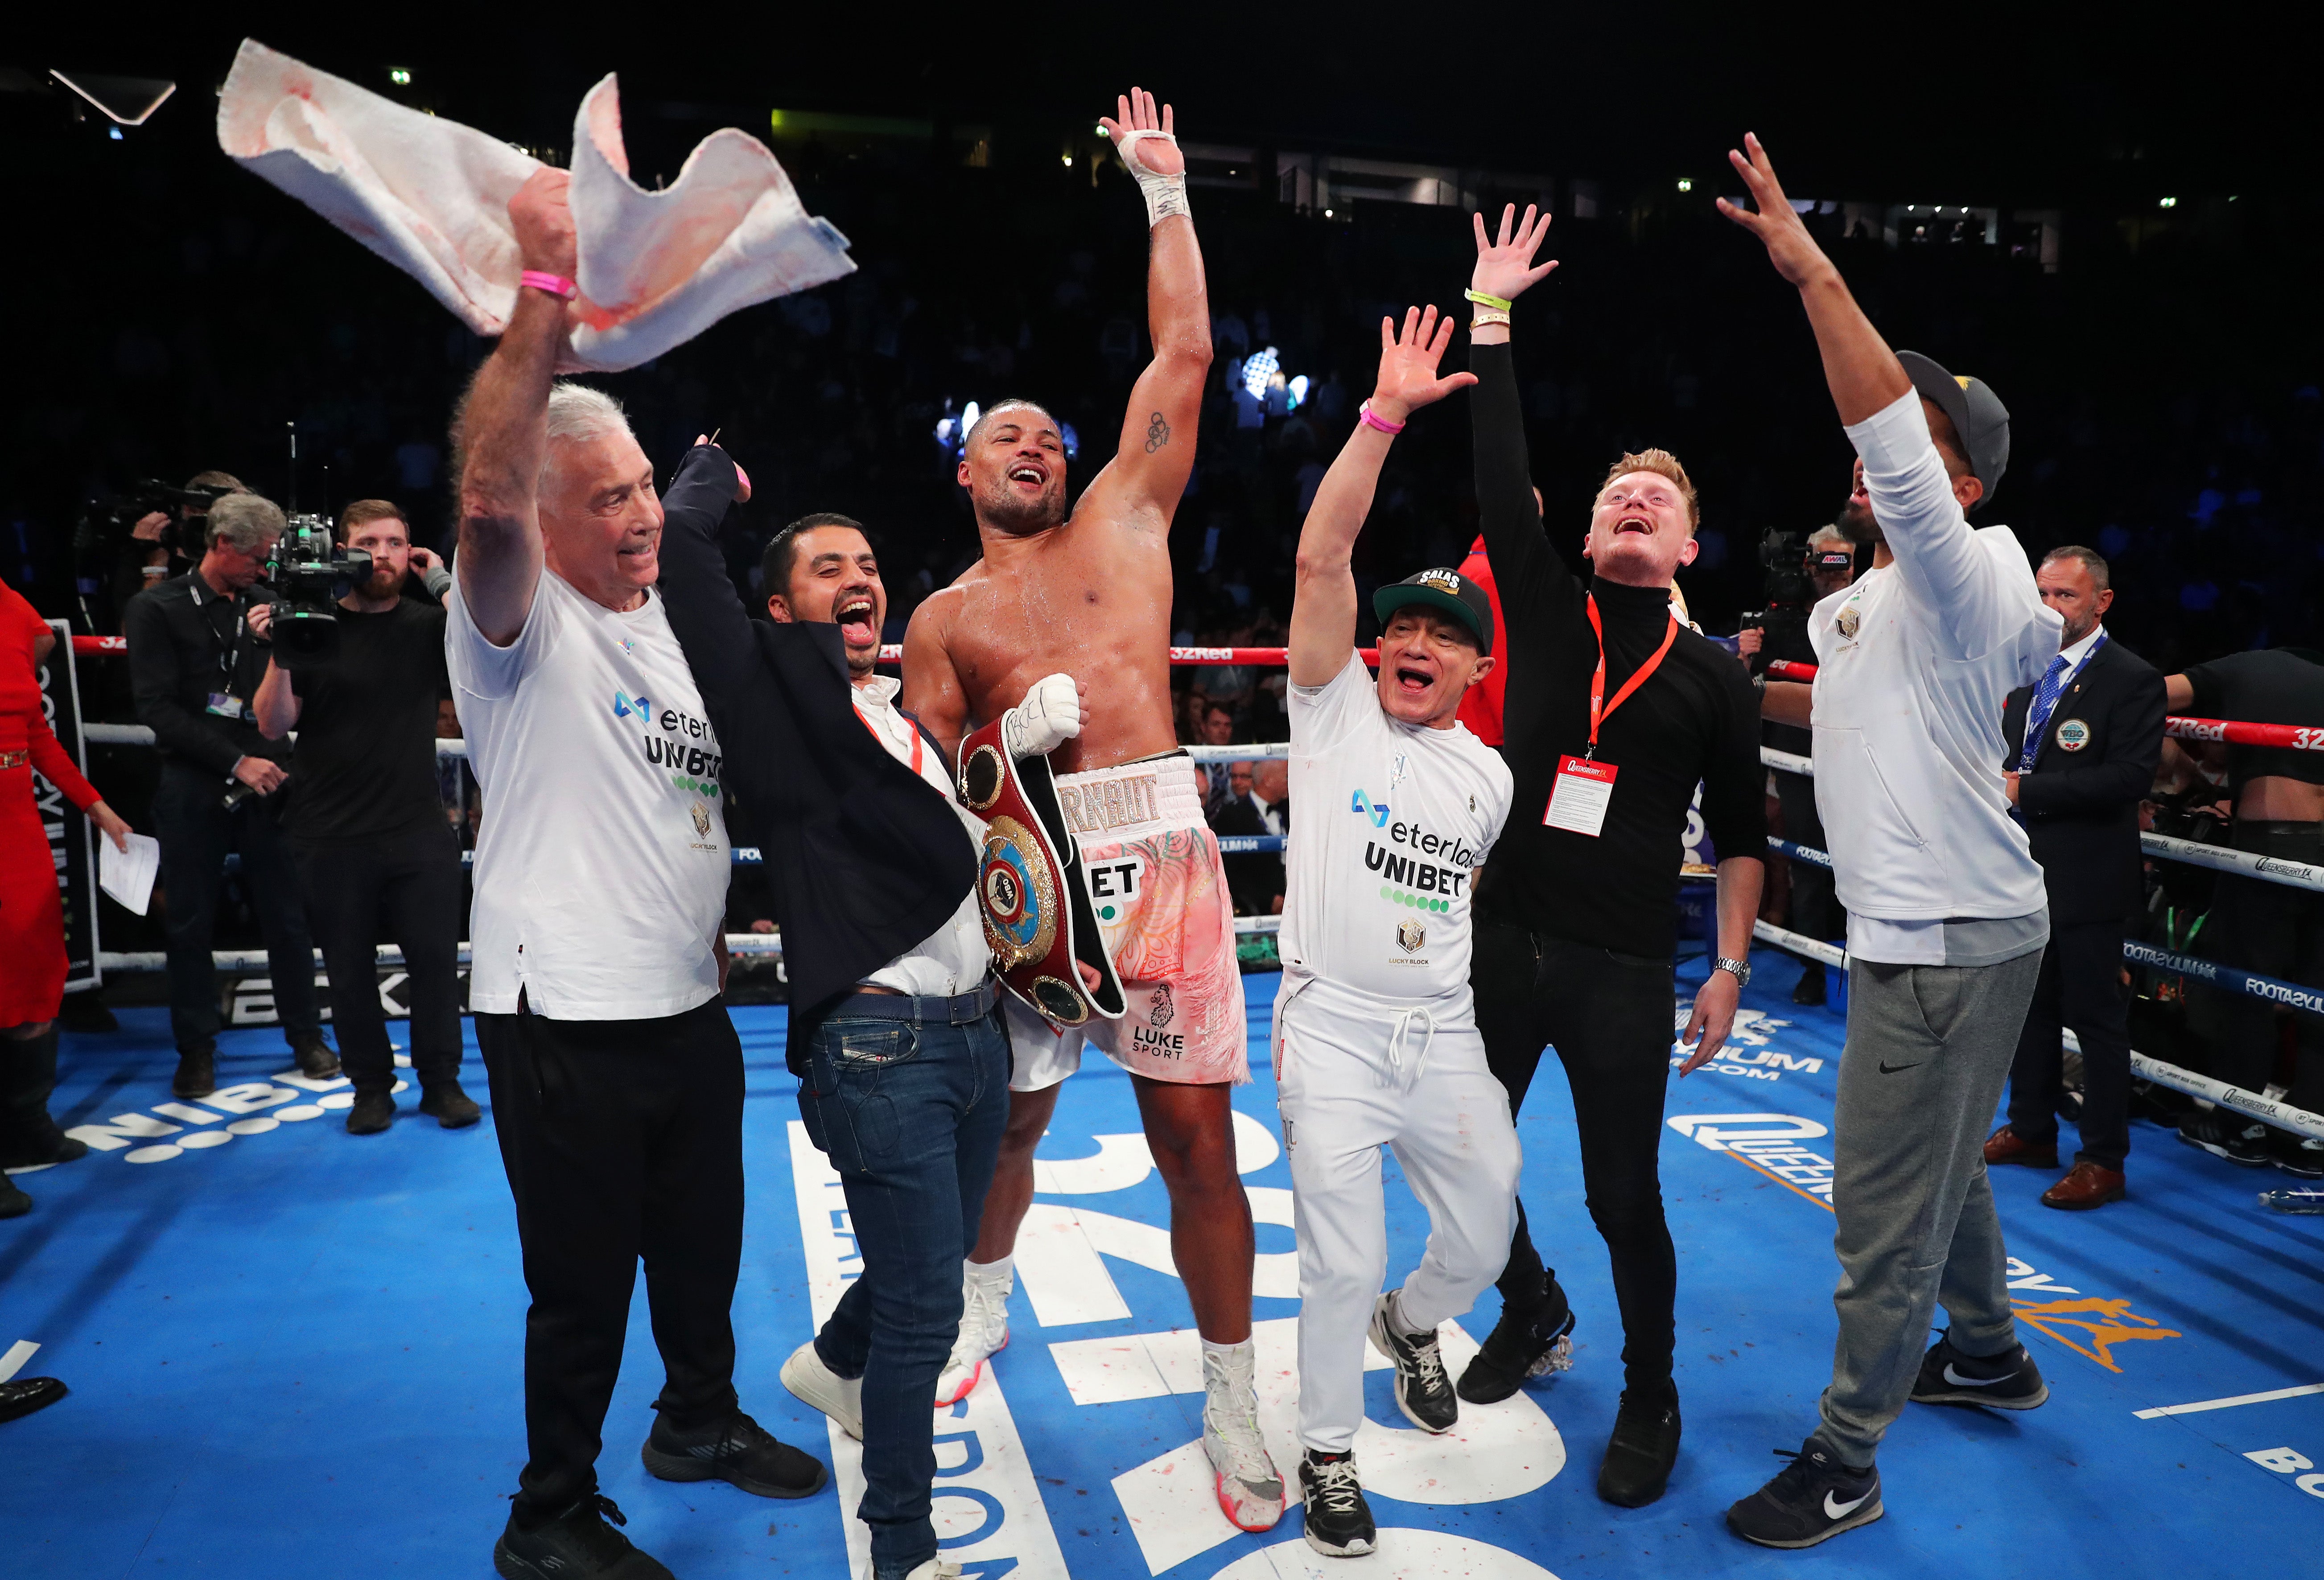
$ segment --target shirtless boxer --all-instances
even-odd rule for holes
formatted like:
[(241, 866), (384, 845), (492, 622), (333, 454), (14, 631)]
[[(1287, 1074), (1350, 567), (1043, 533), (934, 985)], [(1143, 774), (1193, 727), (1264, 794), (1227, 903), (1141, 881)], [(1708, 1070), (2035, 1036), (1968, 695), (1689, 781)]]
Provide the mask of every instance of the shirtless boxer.
[[(1236, 1166), (1228, 1096), (1247, 1079), (1246, 1024), (1226, 877), (1172, 724), (1168, 655), (1172, 578), (1167, 533), (1190, 474), (1211, 344), (1202, 258), (1185, 204), (1184, 170), (1169, 109), (1135, 87), (1103, 125), (1146, 197), (1150, 223), (1149, 325), (1155, 356), (1133, 389), (1117, 453), (1067, 512), (1065, 455), (1058, 422), (1032, 402), (1006, 400), (987, 411), (968, 436), (957, 476), (974, 507), (983, 558), (916, 611), (906, 636), (904, 704), (948, 749), (1060, 671), (1078, 681), (1088, 722), (1052, 753), (1062, 804), (1089, 863), (1132, 868), (1127, 893), (1093, 896), (1130, 1007), (1120, 1021), (1093, 1020), (1088, 1036), (1132, 1078), (1147, 1137), (1172, 1200), (1172, 1247), (1204, 1344), (1204, 1438), (1227, 1518), (1246, 1530), (1268, 1529), (1281, 1515), (1284, 1485), (1258, 1434), (1250, 1339), (1252, 1224)], [(1001, 1156), (965, 1276), (966, 1314), (938, 1399), (948, 1403), (973, 1389), (985, 1359), (1004, 1345), (1015, 1237), (1033, 1196), (1033, 1152), (1053, 1113), (1058, 1084), (1078, 1066), (1084, 1032), (1059, 1033), (1011, 999), (1012, 1102)]]

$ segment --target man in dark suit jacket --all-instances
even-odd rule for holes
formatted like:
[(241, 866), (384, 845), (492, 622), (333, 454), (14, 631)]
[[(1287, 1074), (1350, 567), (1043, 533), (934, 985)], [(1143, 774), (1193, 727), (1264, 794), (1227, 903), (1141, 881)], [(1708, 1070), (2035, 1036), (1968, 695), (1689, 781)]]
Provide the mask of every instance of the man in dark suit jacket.
[(2071, 1210), (2093, 1209), (2125, 1196), (2130, 1065), (2122, 942), (2143, 896), (2137, 805), (2151, 787), (2160, 754), (2165, 704), (2164, 680), (2154, 667), (2107, 636), (2100, 621), (2113, 600), (2106, 561), (2088, 547), (2052, 550), (2036, 574), (2043, 598), (2064, 617), (2061, 651), (2039, 685), (2013, 692), (2004, 706), (2007, 787), (2045, 876), (2052, 936), (2013, 1067), (2008, 1122), (1985, 1144), (1987, 1162), (2056, 1168), (2057, 1107), (2061, 1088), (2061, 1024), (2074, 1029), (2082, 1051), (2085, 1087), (2080, 1123), (2082, 1145), (2069, 1173), (2042, 1196), (2043, 1205)]

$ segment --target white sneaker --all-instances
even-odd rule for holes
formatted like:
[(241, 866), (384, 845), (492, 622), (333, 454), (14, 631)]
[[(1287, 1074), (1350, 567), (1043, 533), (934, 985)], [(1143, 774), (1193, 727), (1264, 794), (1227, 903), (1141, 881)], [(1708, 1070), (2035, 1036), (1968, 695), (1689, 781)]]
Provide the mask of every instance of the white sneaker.
[(1013, 1266), (996, 1279), (966, 1271), (964, 1277), (964, 1313), (955, 1343), (936, 1388), (936, 1407), (950, 1407), (973, 1392), (989, 1357), (1008, 1346), (1007, 1300), (1013, 1287)]
[[(906, 1580), (958, 1580), (963, 1572), (960, 1565), (955, 1561), (937, 1557), (926, 1561), (908, 1571)], [(862, 1580), (876, 1580), (875, 1570), (867, 1567), (863, 1572)]]
[(1216, 1494), (1223, 1514), (1239, 1529), (1250, 1532), (1267, 1531), (1279, 1521), (1285, 1508), (1285, 1484), (1266, 1449), (1256, 1416), (1254, 1346), (1248, 1341), (1227, 1352), (1204, 1348), (1205, 1398), (1202, 1444), (1215, 1473)]
[(863, 1433), (861, 1379), (842, 1379), (821, 1360), (811, 1339), (793, 1353), (780, 1368), (779, 1381), (796, 1398), (836, 1421), (847, 1434), (861, 1442)]

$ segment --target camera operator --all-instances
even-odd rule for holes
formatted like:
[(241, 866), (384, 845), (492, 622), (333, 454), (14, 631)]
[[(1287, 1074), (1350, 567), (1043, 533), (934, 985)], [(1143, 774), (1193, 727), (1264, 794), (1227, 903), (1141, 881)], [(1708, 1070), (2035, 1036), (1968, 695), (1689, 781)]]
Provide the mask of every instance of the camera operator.
[(386, 938), (401, 947), (410, 988), (410, 1059), (423, 1091), (418, 1107), (447, 1129), (475, 1124), (482, 1113), (457, 1079), (462, 1056), (456, 963), (463, 896), (459, 849), (445, 813), (435, 769), (438, 702), (450, 696), (442, 607), (401, 596), (407, 572), (419, 572), (438, 592), (450, 576), (430, 551), (412, 546), (401, 510), (388, 501), (366, 499), (346, 506), (338, 521), (337, 539), (346, 550), (369, 556), (368, 574), (336, 602), (336, 647), (328, 659), (285, 667), (272, 657), (252, 704), (258, 729), (271, 742), (300, 730), (291, 767), (300, 788), (283, 814), (312, 928), (324, 954), (341, 1057), (356, 1095), (345, 1124), (353, 1135), (383, 1133), (395, 1118), (393, 1061), (375, 981), (374, 942)]
[[(154, 479), (140, 482), (108, 507), (92, 505), (83, 516), (75, 538), (76, 579), (83, 612), (92, 630), (112, 629), (115, 619), (136, 595), (188, 569), (204, 544), (208, 511), (217, 498), (248, 490), (237, 478), (219, 470), (198, 472), (180, 490)], [(101, 592), (107, 598), (101, 609), (90, 602)]]
[(165, 896), (172, 1033), (180, 1056), (172, 1092), (188, 1098), (215, 1091), (215, 1038), (221, 1022), (210, 946), (226, 852), (239, 850), (244, 886), (265, 940), (279, 1018), (301, 1072), (318, 1079), (337, 1075), (339, 1061), (321, 1036), (310, 943), (287, 847), (279, 826), (287, 747), (261, 734), (248, 707), (266, 668), (266, 616), (245, 592), (262, 579), (285, 518), (272, 502), (248, 492), (226, 495), (209, 509), (204, 556), (194, 568), (135, 597), (123, 611), (136, 717), (153, 730), (163, 767), (153, 802)]
[[(1853, 544), (1839, 524), (1826, 524), (1808, 536), (1794, 576), (1803, 574), (1807, 589), (1794, 609), (1777, 588), (1784, 577), (1770, 577), (1771, 607), (1757, 615), (1747, 615), (1743, 632), (1745, 658), (1759, 656), (1754, 673), (1764, 670), (1765, 661), (1816, 662), (1804, 616), (1817, 602), (1851, 584), (1855, 565)], [(1790, 897), (1785, 924), (1793, 931), (1818, 939), (1831, 939), (1844, 932), (1845, 921), (1836, 914), (1831, 870), (1810, 861), (1790, 862)], [(1814, 850), (1827, 850), (1812, 776), (1772, 769), (1785, 840)], [(1803, 758), (1812, 754), (1812, 736), (1809, 729), (1769, 719), (1763, 726), (1763, 745)], [(1828, 997), (1825, 967), (1821, 961), (1808, 960), (1793, 992), (1794, 1004), (1821, 1006)]]

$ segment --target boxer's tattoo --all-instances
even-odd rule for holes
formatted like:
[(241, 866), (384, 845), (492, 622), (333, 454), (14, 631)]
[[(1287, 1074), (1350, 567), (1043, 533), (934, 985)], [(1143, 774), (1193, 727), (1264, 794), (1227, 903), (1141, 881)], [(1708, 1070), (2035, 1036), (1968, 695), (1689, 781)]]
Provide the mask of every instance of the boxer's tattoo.
[(1157, 410), (1151, 414), (1145, 446), (1146, 451), (1149, 454), (1157, 452), (1169, 442), (1171, 430), (1162, 413)]

